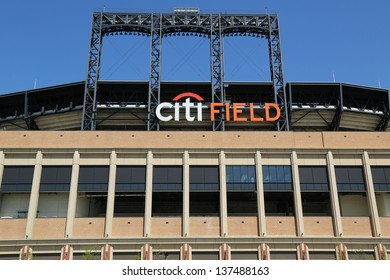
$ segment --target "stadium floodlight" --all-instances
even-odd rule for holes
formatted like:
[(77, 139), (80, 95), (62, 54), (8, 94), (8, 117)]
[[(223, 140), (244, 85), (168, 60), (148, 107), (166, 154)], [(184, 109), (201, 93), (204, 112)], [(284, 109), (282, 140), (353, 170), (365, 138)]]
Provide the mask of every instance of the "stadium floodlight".
[(199, 14), (200, 12), (200, 8), (192, 7), (176, 7), (172, 9), (175, 14), (186, 13), (195, 14)]

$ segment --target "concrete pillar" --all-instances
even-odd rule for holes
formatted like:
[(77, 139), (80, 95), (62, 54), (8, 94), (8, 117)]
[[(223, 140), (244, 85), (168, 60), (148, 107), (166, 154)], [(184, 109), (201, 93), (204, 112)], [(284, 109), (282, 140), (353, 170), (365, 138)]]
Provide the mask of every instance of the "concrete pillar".
[(264, 243), (263, 243), (259, 245), (258, 249), (259, 255), (259, 259), (262, 260), (270, 260), (270, 250), (268, 245)]
[(297, 254), (298, 260), (309, 260), (309, 250), (307, 245), (302, 243), (297, 246)]
[(257, 151), (255, 156), (256, 172), (256, 179), (257, 195), (258, 217), (258, 221), (259, 229), (258, 227), (259, 235), (261, 236), (265, 236), (266, 234), (266, 226), (265, 205), (264, 194), (263, 179), (262, 166), (261, 159), (261, 155), (260, 151)]
[(219, 163), (220, 195), (220, 212), (221, 236), (227, 236), (228, 234), (227, 212), (227, 198), (226, 177), (226, 166), (225, 155), (224, 151), (221, 151), (219, 155)]
[(145, 207), (144, 228), (144, 236), (146, 237), (150, 236), (151, 226), (152, 204), (153, 182), (153, 153), (149, 150), (147, 154), (146, 178), (146, 182), (145, 201)]
[(303, 236), (304, 234), (304, 226), (303, 213), (302, 206), (301, 193), (299, 177), (298, 161), (296, 152), (294, 150), (291, 155), (292, 176), (294, 193), (295, 216), (297, 232), (298, 236)]
[(33, 177), (32, 186), (30, 197), (28, 214), (27, 219), (27, 225), (26, 227), (25, 238), (28, 239), (32, 237), (33, 227), (34, 222), (37, 214), (39, 197), (39, 193), (40, 183), (42, 171), (42, 164), (43, 156), (41, 151), (38, 151), (36, 155), (36, 159)]
[(61, 260), (72, 260), (73, 258), (73, 250), (72, 245), (71, 247), (68, 243), (68, 245), (63, 246), (61, 250)]
[(368, 154), (365, 150), (362, 156), (363, 162), (363, 167), (365, 180), (367, 191), (367, 197), (369, 210), (370, 212), (373, 235), (374, 236), (381, 236), (381, 228), (376, 199), (375, 192), (371, 170), (370, 163), (369, 155)]
[(141, 247), (141, 260), (151, 260), (153, 259), (152, 246), (151, 248), (150, 244), (146, 244)]
[(337, 260), (348, 260), (348, 251), (347, 247), (343, 244), (342, 245), (341, 243), (336, 246), (336, 256)]
[(220, 260), (231, 260), (231, 249), (229, 245), (225, 243), (225, 244), (220, 245)]
[(327, 166), (328, 176), (330, 195), (330, 199), (332, 207), (333, 221), (334, 228), (335, 234), (337, 237), (341, 237), (343, 234), (342, 223), (340, 207), (339, 202), (338, 192), (336, 178), (333, 155), (331, 151), (328, 151), (327, 156)]
[(67, 214), (67, 219), (65, 237), (67, 238), (71, 238), (72, 236), (74, 219), (76, 215), (77, 199), (78, 186), (78, 182), (80, 166), (80, 155), (78, 151), (75, 151), (73, 157), (72, 171), (70, 189)]
[(110, 245), (107, 244), (103, 246), (101, 250), (101, 260), (113, 260), (113, 247)]
[(388, 256), (386, 247), (382, 244), (377, 244), (374, 249), (375, 253), (375, 259), (378, 260), (387, 260), (389, 259)]
[(3, 175), (4, 171), (4, 167), (5, 155), (3, 151), (0, 151), (0, 207), (2, 202), (2, 197), (1, 188)]
[(114, 213), (115, 194), (116, 172), (116, 165), (117, 155), (115, 151), (112, 151), (110, 157), (109, 181), (108, 184), (107, 205), (106, 215), (105, 228), (105, 237), (110, 237), (112, 233), (112, 228)]
[(32, 260), (33, 256), (32, 254), (33, 252), (31, 247), (26, 245), (22, 247), (20, 251), (19, 260)]
[(182, 226), (183, 236), (185, 237), (189, 236), (190, 232), (189, 224), (190, 214), (190, 195), (189, 166), (189, 155), (188, 151), (185, 151), (183, 155), (183, 221)]
[(183, 260), (192, 260), (192, 249), (190, 245), (188, 244), (184, 244), (181, 246), (180, 255), (180, 259)]
[(4, 171), (4, 167), (5, 155), (3, 151), (0, 151), (0, 191), (1, 189), (1, 185)]

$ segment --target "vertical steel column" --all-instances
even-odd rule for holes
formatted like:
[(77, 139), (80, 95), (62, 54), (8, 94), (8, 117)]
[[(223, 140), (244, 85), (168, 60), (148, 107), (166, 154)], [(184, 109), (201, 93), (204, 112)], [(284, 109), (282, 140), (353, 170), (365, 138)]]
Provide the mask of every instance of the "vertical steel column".
[[(223, 81), (223, 42), (221, 24), (221, 15), (210, 15), (210, 23), (211, 55), (211, 72), (212, 94), (212, 103), (223, 103), (225, 99)], [(215, 121), (213, 121), (213, 131), (224, 131), (225, 129), (224, 107), (221, 107), (221, 114), (217, 115)]]
[(151, 19), (151, 46), (150, 69), (149, 89), (148, 98), (148, 118), (147, 129), (148, 131), (159, 130), (159, 122), (157, 118), (155, 110), (160, 102), (160, 98), (161, 64), (161, 56), (162, 34), (162, 15), (156, 15), (152, 14)]
[(100, 69), (101, 54), (102, 42), (102, 35), (103, 13), (94, 13), (93, 18), (91, 32), (90, 50), (89, 51), (88, 70), (86, 81), (84, 95), (84, 100), (81, 130), (95, 130), (96, 126), (97, 90), (97, 84), (99, 79)]
[(278, 17), (275, 15), (268, 15), (268, 26), (269, 30), (268, 39), (270, 66), (271, 78), (273, 83), (274, 93), (274, 101), (280, 108), (281, 115), (279, 119), (275, 125), (275, 129), (279, 131), (289, 131), (289, 125), (287, 100), (284, 85), (283, 69), (282, 60), (281, 46), (280, 42), (279, 29)]

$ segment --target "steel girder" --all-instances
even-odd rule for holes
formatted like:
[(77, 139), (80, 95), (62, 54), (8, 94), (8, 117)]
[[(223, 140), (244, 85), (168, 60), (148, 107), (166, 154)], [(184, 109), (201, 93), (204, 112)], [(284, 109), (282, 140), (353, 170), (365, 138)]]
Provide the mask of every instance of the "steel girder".
[[(281, 107), (281, 118), (275, 125), (275, 130), (289, 130), (286, 94), (285, 94), (278, 19), (276, 15), (202, 14), (157, 14), (135, 13), (104, 13), (94, 13), (93, 18), (87, 77), (85, 91), (82, 125), (83, 130), (96, 130), (97, 84), (99, 78), (102, 41), (103, 35), (145, 35), (151, 37), (151, 47), (148, 116), (147, 130), (159, 130), (159, 124), (155, 114), (155, 108), (160, 101), (161, 59), (161, 49), (162, 37), (172, 34), (179, 35), (191, 35), (202, 34), (210, 38), (210, 60), (212, 89), (212, 99), (216, 102), (225, 102), (223, 78), (223, 37), (234, 34), (249, 35), (268, 38), (271, 75), (274, 86), (274, 102)], [(213, 130), (224, 130), (224, 111), (213, 124)]]
[(151, 26), (151, 46), (150, 69), (149, 87), (148, 98), (148, 118), (147, 129), (148, 131), (155, 130), (159, 130), (159, 124), (158, 119), (156, 116), (155, 108), (159, 105), (160, 101), (160, 83), (161, 79), (160, 75), (161, 61), (161, 38), (162, 40), (161, 22), (162, 18), (157, 15), (152, 15)]
[(282, 131), (289, 130), (288, 107), (285, 89), (284, 84), (283, 69), (281, 49), (278, 18), (276, 16), (272, 17), (270, 14), (268, 17), (269, 29), (268, 43), (269, 51), (270, 66), (271, 78), (273, 83), (274, 91), (274, 97), (275, 103), (279, 105), (280, 109), (280, 116), (279, 120), (275, 124), (275, 130)]
[(87, 76), (84, 93), (84, 104), (83, 108), (81, 130), (96, 130), (96, 119), (97, 97), (97, 84), (99, 79), (102, 41), (103, 36), (102, 31), (103, 13), (94, 13), (93, 18), (89, 53), (88, 68)]
[[(223, 83), (223, 41), (221, 29), (221, 17), (213, 17), (210, 30), (211, 46), (211, 71), (212, 93), (212, 102), (223, 103), (225, 100), (224, 88)], [(221, 113), (217, 116), (212, 125), (213, 131), (225, 131), (225, 116), (224, 107), (221, 108)]]

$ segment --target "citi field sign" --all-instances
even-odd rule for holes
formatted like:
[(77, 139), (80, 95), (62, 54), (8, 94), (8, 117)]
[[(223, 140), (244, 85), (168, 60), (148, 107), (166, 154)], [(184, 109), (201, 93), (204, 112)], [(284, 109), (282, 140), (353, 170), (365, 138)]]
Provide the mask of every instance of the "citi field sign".
[[(265, 118), (255, 117), (255, 109), (253, 103), (249, 103), (249, 108), (246, 103), (210, 103), (210, 117), (211, 121), (214, 121), (216, 115), (224, 111), (225, 115), (225, 121), (242, 122), (272, 122), (277, 121), (280, 117), (280, 110), (279, 106), (273, 103), (264, 103)], [(189, 92), (185, 92), (178, 95), (174, 98), (172, 103), (166, 102), (159, 104), (156, 108), (156, 115), (159, 120), (164, 122), (173, 121), (180, 121), (180, 111), (184, 109), (185, 115), (185, 119), (190, 122), (197, 121), (202, 121), (202, 110), (204, 106), (203, 103), (204, 99), (196, 93)], [(174, 113), (172, 114), (161, 111), (165, 109), (173, 109)], [(249, 110), (249, 118), (241, 116)], [(271, 116), (271, 111), (273, 108), (273, 113)]]

